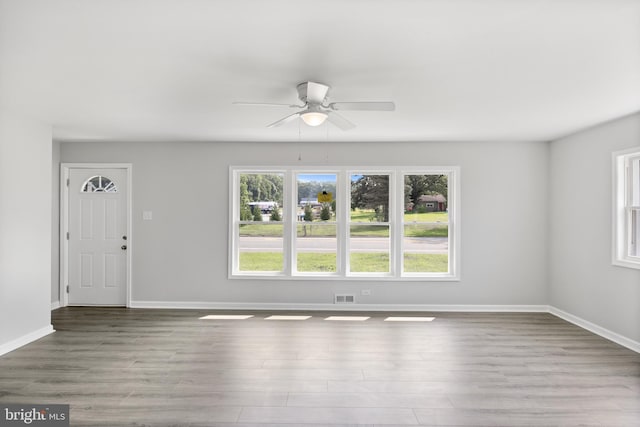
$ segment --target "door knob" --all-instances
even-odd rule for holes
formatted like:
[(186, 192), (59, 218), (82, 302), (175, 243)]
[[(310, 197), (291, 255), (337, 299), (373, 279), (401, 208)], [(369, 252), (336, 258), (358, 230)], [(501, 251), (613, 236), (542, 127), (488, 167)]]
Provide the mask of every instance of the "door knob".
[(121, 248), (122, 250), (126, 250), (127, 248), (127, 246), (126, 245), (122, 245)]

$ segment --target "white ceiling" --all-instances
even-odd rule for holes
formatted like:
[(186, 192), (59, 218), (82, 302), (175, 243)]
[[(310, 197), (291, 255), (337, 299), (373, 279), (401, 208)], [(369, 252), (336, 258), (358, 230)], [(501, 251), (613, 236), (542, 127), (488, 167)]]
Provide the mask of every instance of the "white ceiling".
[[(54, 125), (54, 137), (63, 140), (158, 140), (257, 141), (325, 140), (355, 141), (548, 140), (640, 110), (640, 0), (158, 0), (0, 0), (0, 104)], [(328, 125), (312, 128), (293, 122), (279, 128), (267, 129), (265, 125), (293, 112), (289, 109), (233, 106), (232, 101), (296, 103), (296, 84), (309, 80), (329, 84), (331, 101), (396, 101), (396, 112), (342, 112), (359, 127), (346, 133)]]

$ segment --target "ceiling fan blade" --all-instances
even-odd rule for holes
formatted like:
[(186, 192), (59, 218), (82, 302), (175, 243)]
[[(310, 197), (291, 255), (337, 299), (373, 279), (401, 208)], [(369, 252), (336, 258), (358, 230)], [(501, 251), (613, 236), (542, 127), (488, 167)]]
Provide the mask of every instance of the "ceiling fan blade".
[(268, 128), (277, 127), (296, 119), (300, 116), (299, 112), (292, 114), (281, 119), (275, 122), (270, 124), (267, 126)]
[(321, 104), (324, 100), (327, 94), (329, 87), (325, 85), (313, 82), (307, 82), (307, 103), (312, 104)]
[(395, 106), (394, 102), (335, 102), (328, 105), (330, 109), (338, 111), (340, 110), (367, 111), (395, 111)]
[(336, 113), (330, 111), (326, 111), (328, 115), (327, 120), (339, 128), (346, 131), (354, 128), (357, 126), (342, 116)]
[(280, 107), (299, 108), (303, 108), (304, 106), (277, 103), (269, 103), (249, 102), (233, 102), (232, 105), (251, 106), (272, 107)]

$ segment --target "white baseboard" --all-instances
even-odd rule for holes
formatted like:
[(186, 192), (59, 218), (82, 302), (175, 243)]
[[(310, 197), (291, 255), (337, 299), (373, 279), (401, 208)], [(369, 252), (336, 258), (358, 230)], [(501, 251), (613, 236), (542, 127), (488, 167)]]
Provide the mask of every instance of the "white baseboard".
[(320, 311), (378, 311), (391, 312), (395, 311), (402, 312), (413, 311), (430, 312), (548, 312), (550, 308), (546, 305), (455, 305), (423, 304), (319, 304), (297, 303), (244, 303), (222, 302), (186, 302), (164, 301), (132, 301), (129, 307), (134, 308), (194, 309), (225, 310), (255, 310)]
[(595, 324), (552, 306), (549, 306), (549, 313), (589, 331), (625, 347), (638, 353), (640, 353), (640, 342), (635, 341)]
[(52, 311), (61, 307), (60, 302), (61, 301), (56, 301), (51, 303), (51, 309)]
[(47, 326), (22, 336), (18, 338), (1, 345), (0, 346), (0, 356), (10, 352), (39, 339), (51, 333), (55, 332), (52, 325)]
[(640, 343), (549, 305), (473, 305), (421, 304), (326, 304), (284, 303), (248, 303), (218, 302), (187, 302), (165, 301), (131, 301), (130, 308), (188, 309), (217, 310), (259, 310), (288, 311), (358, 311), (407, 312), (411, 311), (424, 312), (526, 312), (549, 313), (632, 350), (640, 354)]

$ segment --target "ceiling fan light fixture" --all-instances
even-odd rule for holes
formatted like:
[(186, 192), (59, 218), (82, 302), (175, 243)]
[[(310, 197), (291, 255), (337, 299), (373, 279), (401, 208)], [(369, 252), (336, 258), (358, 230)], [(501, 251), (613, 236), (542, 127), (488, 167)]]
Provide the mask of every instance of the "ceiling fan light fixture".
[(308, 111), (301, 114), (302, 119), (307, 125), (312, 126), (318, 126), (324, 123), (328, 116), (326, 113), (319, 111)]

